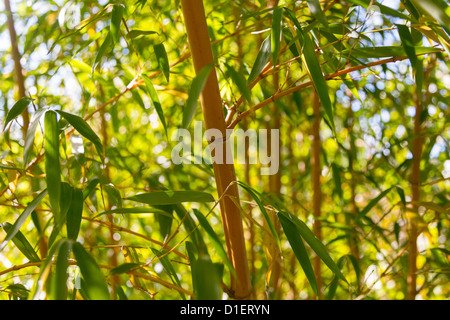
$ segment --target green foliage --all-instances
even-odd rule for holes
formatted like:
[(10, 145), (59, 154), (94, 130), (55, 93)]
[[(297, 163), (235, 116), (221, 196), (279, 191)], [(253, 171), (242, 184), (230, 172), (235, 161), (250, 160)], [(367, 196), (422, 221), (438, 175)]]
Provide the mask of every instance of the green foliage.
[[(447, 299), (450, 293), (449, 279), (450, 135), (449, 125), (450, 25), (449, 1), (401, 0), (391, 4), (368, 0), (322, 1), (280, 1), (272, 8), (264, 1), (204, 2), (215, 62), (194, 73), (188, 45), (180, 2), (150, 1), (95, 2), (90, 0), (53, 2), (38, 0), (31, 5), (19, 0), (13, 10), (26, 96), (20, 98), (10, 42), (6, 41), (0, 47), (0, 255), (0, 299), (137, 299), (220, 299), (233, 297), (228, 288), (235, 274), (219, 201), (228, 198), (217, 193), (213, 166), (207, 163), (174, 164), (171, 159), (174, 143), (171, 136), (178, 127), (193, 132), (191, 122), (202, 119), (198, 104), (209, 75), (216, 72), (227, 125), (236, 121), (236, 129), (270, 129), (280, 122), (280, 170), (275, 179), (260, 174), (261, 164), (235, 165), (240, 200), (230, 197), (240, 207), (255, 299), (402, 299), (406, 298), (410, 226), (412, 221), (418, 225), (417, 299)], [(321, 175), (321, 216), (314, 216), (311, 153), (314, 91), (320, 99)], [(414, 141), (423, 143), (420, 161), (420, 201), (413, 201)], [(281, 287), (271, 287), (277, 251), (281, 262)], [(23, 129), (22, 112), (29, 110), (29, 126)], [(0, 36), (9, 40), (8, 25), (0, 26)], [(318, 271), (312, 257), (318, 257), (322, 268)], [(0, 18), (6, 21), (5, 11), (0, 7)], [(320, 238), (313, 226), (320, 222)], [(250, 158), (256, 150), (248, 148)], [(423, 110), (417, 119), (415, 110)]]

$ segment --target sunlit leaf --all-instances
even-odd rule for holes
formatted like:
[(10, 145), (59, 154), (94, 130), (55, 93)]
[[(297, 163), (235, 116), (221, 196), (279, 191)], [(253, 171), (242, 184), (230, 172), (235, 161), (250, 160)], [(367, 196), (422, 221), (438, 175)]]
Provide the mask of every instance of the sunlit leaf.
[(158, 191), (154, 192), (138, 194), (134, 196), (125, 199), (130, 200), (148, 204), (151, 205), (163, 205), (178, 204), (184, 202), (214, 202), (214, 199), (212, 195), (208, 193), (199, 191)]
[(157, 93), (149, 77), (145, 75), (142, 75), (143, 78), (146, 86), (147, 92), (151, 100), (152, 104), (156, 111), (161, 122), (162, 123), (167, 137), (167, 127), (165, 118), (159, 98)]
[(67, 230), (67, 237), (72, 240), (76, 240), (78, 236), (80, 228), (82, 216), (84, 200), (83, 197), (83, 192), (77, 188), (73, 188), (72, 199), (70, 207), (67, 213), (67, 224), (66, 222)]
[(273, 12), (272, 21), (271, 44), (272, 58), (272, 62), (275, 66), (277, 61), (277, 60), (280, 49), (280, 45), (282, 37), (282, 22), (283, 8), (281, 7), (276, 7)]
[(101, 270), (93, 258), (80, 243), (76, 242), (73, 245), (73, 252), (86, 286), (85, 290), (88, 296), (92, 300), (109, 300), (110, 296), (108, 288)]
[(6, 116), (4, 126), (4, 131), (5, 129), (9, 123), (11, 121), (22, 113), (34, 99), (27, 97), (23, 97), (15, 103)]
[(247, 80), (248, 84), (252, 83), (259, 75), (268, 62), (269, 62), (272, 51), (271, 46), (271, 36), (269, 35), (262, 43), (255, 61), (251, 70), (251, 72)]
[[(24, 254), (26, 258), (33, 262), (38, 262), (41, 260), (40, 259), (36, 252), (31, 245), (24, 235), (18, 230), (12, 240), (12, 241), (17, 248)], [(8, 234), (13, 226), (10, 223), (6, 222), (0, 225)]]
[(205, 66), (201, 69), (193, 80), (190, 87), (188, 99), (186, 102), (183, 112), (183, 118), (181, 128), (187, 128), (191, 122), (195, 114), (198, 99), (199, 99), (208, 78), (214, 65), (210, 64)]
[(158, 62), (158, 66), (160, 70), (164, 75), (167, 81), (168, 82), (169, 82), (170, 70), (169, 62), (166, 50), (163, 43), (158, 43), (153, 46), (154, 52), (156, 56)]
[(114, 4), (113, 7), (112, 11), (110, 29), (111, 37), (113, 45), (118, 42), (120, 33), (120, 27), (124, 9), (124, 5), (119, 3), (120, 4)]

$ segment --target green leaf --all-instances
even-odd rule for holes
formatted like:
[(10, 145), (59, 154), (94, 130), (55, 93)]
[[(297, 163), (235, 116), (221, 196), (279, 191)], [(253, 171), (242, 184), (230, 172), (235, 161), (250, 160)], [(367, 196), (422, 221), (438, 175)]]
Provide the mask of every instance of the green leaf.
[(144, 193), (133, 196), (125, 199), (139, 202), (144, 203), (151, 205), (165, 205), (176, 204), (184, 202), (215, 202), (213, 196), (208, 193), (199, 191), (155, 191), (157, 192)]
[(47, 189), (45, 189), (34, 198), (29, 204), (26, 209), (25, 209), (14, 223), (12, 227), (12, 228), (9, 229), (5, 238), (0, 245), (0, 251), (2, 251), (9, 241), (15, 237), (15, 236), (19, 231), (21, 227), (28, 217), (33, 211), (47, 193)]
[(226, 69), (227, 67), (226, 75), (231, 78), (235, 85), (237, 86), (241, 93), (248, 102), (251, 102), (251, 92), (248, 87), (247, 83), (243, 75), (235, 70), (234, 68), (225, 63)]
[(132, 29), (131, 31), (130, 29), (129, 36), (132, 38), (137, 38), (141, 37), (145, 35), (158, 34), (156, 31), (148, 30), (136, 29)]
[(76, 242), (73, 245), (73, 252), (77, 261), (77, 265), (79, 266), (81, 274), (86, 284), (86, 293), (90, 300), (109, 300), (110, 296), (106, 282), (104, 276), (96, 262), (80, 243)]
[(107, 50), (111, 47), (112, 43), (111, 35), (112, 34), (108, 33), (104, 41), (100, 47), (98, 51), (93, 65), (92, 66), (91, 73), (94, 74), (94, 72), (97, 67), (100, 63)]
[(102, 212), (96, 215), (95, 218), (96, 218), (102, 215), (109, 214), (114, 214), (118, 213), (123, 214), (143, 214), (148, 213), (159, 214), (173, 219), (173, 216), (169, 214), (165, 211), (160, 209), (153, 208), (139, 207), (134, 207), (132, 208), (119, 208)]
[(357, 221), (358, 220), (365, 216), (380, 200), (382, 198), (394, 187), (390, 187), (382, 192), (376, 197), (370, 201), (366, 207), (362, 210), (360, 212), (357, 217)]
[(318, 295), (318, 286), (316, 277), (313, 269), (307, 252), (302, 239), (295, 225), (288, 219), (283, 215), (279, 213), (278, 217), (284, 232), (295, 255), (305, 273), (306, 276), (315, 294)]
[(144, 75), (142, 75), (143, 78), (146, 86), (147, 92), (151, 100), (152, 104), (156, 111), (160, 120), (163, 125), (166, 135), (167, 137), (167, 127), (164, 115), (159, 98), (157, 94), (156, 90), (153, 85), (153, 84), (148, 76)]
[(82, 217), (83, 207), (84, 201), (83, 194), (82, 190), (77, 188), (73, 188), (71, 205), (67, 213), (67, 221), (66, 225), (67, 229), (67, 237), (72, 240), (76, 240), (78, 236), (80, 228)]
[(61, 187), (60, 157), (59, 152), (59, 128), (55, 111), (50, 110), (45, 113), (44, 120), (45, 132), (44, 136), (45, 156), (45, 168), (47, 187), (51, 206), (56, 222), (60, 221), (60, 209)]
[(408, 27), (404, 25), (397, 25), (398, 33), (399, 33), (403, 48), (407, 55), (409, 59), (414, 70), (415, 72), (417, 68), (417, 58), (414, 46), (413, 38), (412, 37)]
[(54, 300), (67, 300), (68, 289), (67, 286), (68, 274), (67, 270), (69, 265), (69, 259), (71, 252), (71, 247), (72, 243), (69, 241), (63, 241), (59, 247), (58, 253), (55, 266), (55, 274), (52, 280), (53, 284), (53, 288), (51, 291), (51, 295)]
[(410, 17), (402, 13), (401, 10), (396, 10), (387, 6), (383, 5), (379, 2), (378, 1), (374, 4), (374, 1), (370, 0), (349, 0), (349, 2), (353, 3), (353, 4), (361, 6), (366, 9), (370, 9), (370, 8), (372, 4), (376, 5), (380, 10), (381, 13), (387, 15), (404, 19), (409, 21)]
[(252, 68), (251, 72), (247, 80), (248, 84), (252, 83), (259, 75), (268, 62), (269, 62), (272, 51), (271, 46), (271, 35), (269, 35), (262, 43), (259, 51), (255, 61)]
[[(347, 56), (351, 53), (353, 58), (377, 58), (398, 57), (402, 57), (406, 55), (404, 48), (401, 46), (385, 46), (381, 47), (380, 46), (376, 47), (363, 47), (348, 49), (342, 51), (342, 56)], [(420, 55), (429, 53), (433, 53), (443, 51), (439, 48), (427, 47), (423, 47), (415, 46), (414, 48), (416, 55)]]
[(427, 0), (410, 0), (415, 4), (416, 8), (421, 8), (423, 13), (424, 12), (435, 19), (445, 30), (450, 35), (450, 16), (447, 14), (448, 10), (448, 5), (445, 1)]
[[(152, 252), (158, 257), (159, 263), (160, 261), (165, 271), (169, 276), (173, 284), (177, 285), (178, 287), (182, 287), (182, 285), (174, 268), (167, 255), (163, 255), (168, 252), (166, 251), (161, 252), (153, 248), (151, 248)], [(185, 295), (181, 292), (179, 292), (180, 295), (183, 300), (187, 300), (186, 299)]]
[[(19, 231), (18, 231), (12, 239), (13, 242), (20, 252), (22, 252), (25, 256), (27, 258), (32, 262), (40, 262), (41, 260), (31, 245), (23, 234)], [(11, 224), (7, 222), (1, 224), (4, 230), (8, 233), (13, 228), (12, 224)]]
[(26, 167), (31, 150), (34, 143), (35, 136), (36, 130), (43, 112), (47, 110), (45, 109), (38, 109), (31, 117), (31, 118), (25, 139), (23, 154), (23, 162), (25, 167)]
[(95, 191), (96, 186), (100, 183), (100, 180), (97, 178), (95, 178), (90, 181), (83, 191), (83, 198), (86, 199), (90, 194), (94, 189)]
[(120, 35), (120, 27), (123, 14), (124, 7), (123, 4), (114, 4), (113, 6), (111, 18), (110, 31), (112, 42), (113, 45), (118, 42)]
[[(314, 44), (309, 34), (305, 33), (303, 35), (304, 42), (303, 45), (303, 55), (315, 88), (318, 95), (321, 103), (325, 111), (326, 116), (333, 132), (335, 130), (333, 113), (332, 108), (331, 102), (328, 91), (328, 87), (326, 82), (317, 56), (315, 52)], [(302, 32), (300, 29), (298, 32)]]
[(324, 13), (321, 8), (320, 4), (318, 0), (307, 0), (307, 4), (312, 15), (315, 18), (326, 27), (328, 26), (328, 23)]
[(94, 144), (98, 153), (101, 158), (104, 152), (102, 143), (100, 139), (95, 132), (94, 132), (86, 121), (80, 117), (76, 115), (59, 110), (56, 111), (73, 127), (84, 137), (90, 141)]
[(73, 189), (71, 185), (65, 182), (61, 182), (61, 189), (60, 210), (60, 220), (55, 222), (60, 228), (65, 222), (65, 220), (72, 203), (72, 199)]
[(4, 129), (2, 130), (5, 130), (10, 121), (11, 121), (22, 113), (34, 99), (27, 97), (23, 97), (15, 103), (6, 116), (5, 120)]
[(273, 11), (272, 22), (271, 41), (272, 61), (273, 65), (276, 65), (277, 60), (280, 48), (280, 46), (282, 35), (282, 24), (283, 8), (281, 7), (276, 7)]
[(124, 263), (110, 270), (111, 275), (112, 274), (122, 274), (128, 272), (133, 269), (137, 268), (141, 266), (141, 264), (135, 263)]
[(191, 122), (195, 114), (197, 102), (202, 92), (208, 78), (214, 66), (213, 64), (208, 64), (201, 69), (193, 80), (190, 88), (187, 101), (185, 106), (183, 112), (182, 128), (187, 128)]
[(236, 276), (235, 271), (231, 262), (229, 259), (225, 249), (223, 246), (223, 243), (215, 232), (204, 215), (198, 210), (194, 209), (193, 211), (203, 229), (204, 229), (214, 248), (230, 271)]
[(272, 236), (276, 239), (278, 246), (280, 246), (280, 241), (278, 235), (272, 222), (263, 204), (260, 199), (261, 197), (259, 193), (255, 190), (246, 184), (241, 181), (238, 181), (238, 185), (239, 185), (245, 189), (255, 201), (257, 203), (260, 210), (262, 212), (271, 232)]
[(153, 46), (154, 52), (156, 56), (158, 62), (158, 66), (160, 70), (164, 75), (167, 81), (168, 82), (169, 82), (170, 70), (169, 62), (166, 50), (163, 43), (159, 43), (154, 45)]
[(340, 175), (340, 170), (338, 166), (334, 162), (330, 165), (332, 166), (333, 180), (334, 178), (335, 188), (336, 194), (337, 194), (340, 200), (340, 202), (342, 205), (344, 200), (342, 186)]
[(293, 223), (296, 227), (301, 236), (308, 244), (311, 248), (336, 276), (347, 283), (348, 283), (344, 276), (338, 267), (330, 256), (328, 250), (325, 246), (314, 234), (308, 227), (305, 223), (296, 217), (287, 212), (279, 211), (278, 216), (282, 215)]
[(194, 249), (191, 242), (186, 242), (186, 247), (191, 266), (191, 274), (195, 297), (196, 300), (220, 300), (222, 296), (221, 282), (221, 278), (217, 269), (208, 256), (204, 254), (197, 257), (195, 255)]

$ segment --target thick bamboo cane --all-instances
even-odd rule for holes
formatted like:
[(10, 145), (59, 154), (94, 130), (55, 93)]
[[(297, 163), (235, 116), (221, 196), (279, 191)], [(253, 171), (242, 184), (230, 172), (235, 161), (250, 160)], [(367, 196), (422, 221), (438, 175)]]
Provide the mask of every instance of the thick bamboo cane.
[[(231, 274), (231, 286), (229, 293), (232, 298), (245, 299), (251, 295), (251, 287), (242, 220), (239, 209), (231, 197), (239, 200), (237, 185), (233, 183), (236, 179), (234, 164), (223, 161), (223, 164), (213, 163), (214, 173), (219, 197), (226, 193), (220, 202), (220, 206), (228, 254), (236, 273), (236, 278)], [(205, 66), (214, 63), (203, 4), (202, 0), (181, 0), (181, 4), (191, 53), (196, 74)], [(200, 98), (206, 130), (211, 129), (218, 129), (226, 137), (226, 126), (216, 72), (213, 68), (208, 78)], [(225, 148), (229, 142), (226, 138), (222, 146)]]

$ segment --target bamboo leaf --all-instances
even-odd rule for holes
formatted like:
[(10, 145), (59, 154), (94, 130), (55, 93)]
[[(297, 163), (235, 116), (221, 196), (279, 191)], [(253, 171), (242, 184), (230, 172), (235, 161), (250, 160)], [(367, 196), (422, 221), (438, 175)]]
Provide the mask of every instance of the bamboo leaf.
[[(397, 57), (401, 57), (406, 56), (406, 52), (402, 46), (385, 46), (381, 47), (380, 46), (376, 47), (363, 47), (343, 50), (341, 54), (347, 57), (351, 50), (352, 57), (357, 58), (378, 58)], [(428, 47), (423, 47), (415, 46), (414, 49), (417, 55), (420, 55), (430, 53), (434, 53), (442, 51), (442, 50), (438, 48)]]
[(417, 58), (414, 46), (413, 38), (412, 37), (408, 27), (404, 25), (397, 25), (398, 33), (399, 33), (403, 48), (407, 55), (409, 59), (414, 70), (415, 72), (417, 69)]
[(269, 35), (262, 43), (259, 51), (255, 61), (252, 68), (251, 72), (247, 80), (248, 84), (252, 83), (258, 76), (261, 72), (267, 63), (269, 62), (272, 51), (271, 46), (271, 35)]
[(389, 192), (393, 187), (387, 189), (382, 192), (376, 197), (370, 201), (366, 207), (362, 210), (360, 212), (357, 217), (357, 221), (358, 220), (365, 216), (380, 200), (382, 198), (388, 194)]
[(156, 192), (144, 193), (133, 196), (125, 199), (139, 202), (144, 203), (151, 205), (163, 205), (178, 204), (184, 202), (214, 202), (213, 196), (208, 193), (199, 191), (158, 191)]
[(169, 214), (165, 211), (160, 209), (152, 208), (138, 207), (135, 207), (131, 208), (119, 208), (102, 212), (96, 215), (95, 218), (96, 218), (102, 215), (109, 214), (114, 214), (118, 213), (123, 214), (143, 214), (148, 213), (159, 214), (170, 218), (173, 219), (173, 216)]
[(302, 239), (295, 225), (288, 219), (283, 215), (278, 215), (283, 230), (296, 257), (305, 273), (306, 276), (315, 294), (318, 295), (318, 286), (316, 277), (313, 269), (307, 252)]
[(54, 300), (67, 300), (68, 289), (67, 286), (68, 274), (67, 270), (69, 265), (69, 259), (71, 252), (71, 241), (64, 240), (59, 247), (59, 248), (56, 260), (55, 269), (55, 274), (53, 278), (53, 288), (51, 294)]
[(72, 198), (71, 205), (67, 213), (67, 221), (66, 225), (67, 229), (67, 237), (72, 240), (76, 240), (78, 236), (80, 228), (82, 216), (84, 200), (83, 196), (83, 192), (77, 188), (73, 188)]
[(124, 263), (110, 270), (111, 275), (112, 274), (122, 274), (128, 272), (133, 269), (137, 268), (141, 266), (141, 264), (137, 263)]
[(445, 30), (448, 33), (450, 33), (450, 17), (447, 12), (448, 12), (448, 5), (445, 1), (420, 0), (410, 0), (415, 4), (416, 8), (420, 8), (424, 12), (435, 19)]
[(34, 198), (29, 204), (26, 209), (25, 209), (14, 223), (7, 233), (5, 239), (1, 242), (0, 247), (0, 251), (2, 251), (9, 241), (15, 237), (15, 236), (19, 231), (21, 227), (28, 217), (33, 211), (47, 193), (47, 189), (45, 189)]
[(25, 139), (23, 154), (23, 162), (25, 167), (26, 167), (31, 150), (34, 143), (37, 126), (43, 113), (47, 110), (45, 109), (40, 109), (33, 113), (33, 114), (31, 118)]
[(112, 43), (111, 33), (108, 33), (98, 51), (93, 65), (92, 66), (91, 73), (94, 74), (94, 72), (97, 67), (100, 63), (107, 50), (111, 47)]
[(100, 183), (100, 180), (97, 178), (93, 178), (88, 184), (83, 191), (83, 198), (86, 199), (90, 194), (94, 189), (95, 191), (96, 186)]
[(6, 116), (5, 120), (4, 129), (2, 130), (5, 130), (10, 121), (11, 121), (22, 113), (34, 99), (27, 97), (23, 97), (15, 103)]
[(221, 282), (221, 278), (217, 269), (208, 256), (203, 254), (196, 257), (191, 243), (187, 241), (186, 247), (191, 265), (191, 273), (193, 286), (196, 300), (220, 300), (222, 296)]
[(248, 87), (247, 83), (243, 75), (235, 70), (235, 69), (227, 64), (225, 64), (227, 69), (226, 74), (227, 76), (231, 77), (232, 80), (236, 86), (237, 86), (241, 93), (248, 102), (251, 102), (251, 92)]
[(71, 206), (72, 202), (72, 199), (73, 189), (71, 185), (65, 182), (61, 182), (61, 189), (60, 210), (60, 220), (55, 223), (60, 227), (65, 223), (65, 220), (67, 216), (67, 212), (68, 212)]
[(124, 6), (123, 4), (114, 4), (113, 6), (111, 18), (110, 31), (112, 42), (113, 45), (118, 42), (120, 34), (120, 27), (123, 14)]
[(96, 262), (80, 243), (76, 242), (73, 245), (73, 252), (80, 270), (82, 276), (85, 281), (86, 287), (86, 293), (90, 300), (109, 300), (110, 296), (107, 285), (105, 281), (104, 276)]
[(330, 256), (328, 250), (325, 246), (314, 234), (308, 227), (305, 223), (296, 217), (287, 212), (279, 211), (278, 216), (282, 215), (293, 223), (296, 227), (301, 236), (308, 244), (311, 248), (336, 276), (347, 283), (348, 283), (344, 276), (338, 267)]
[(167, 137), (167, 127), (164, 115), (159, 98), (157, 94), (156, 90), (153, 85), (153, 84), (148, 76), (144, 75), (142, 75), (143, 78), (146, 86), (147, 92), (151, 100), (152, 104), (156, 111), (160, 120), (163, 125), (166, 135)]
[[(32, 262), (37, 262), (41, 261), (41, 260), (29, 242), (23, 234), (19, 230), (12, 239), (13, 242), (20, 252), (22, 252), (25, 256), (27, 258)], [(0, 225), (4, 228), (3, 229), (8, 233), (13, 227), (12, 224), (6, 222)]]
[(207, 234), (214, 248), (230, 271), (236, 276), (234, 268), (229, 259), (225, 249), (223, 246), (223, 243), (213, 229), (204, 215), (198, 210), (194, 209), (193, 211), (199, 222)]
[(307, 4), (312, 15), (315, 18), (321, 23), (325, 26), (328, 27), (328, 23), (324, 13), (321, 8), (320, 4), (318, 0), (307, 0)]
[(163, 43), (159, 43), (154, 45), (153, 46), (154, 52), (156, 56), (158, 62), (158, 66), (160, 70), (164, 75), (167, 81), (168, 82), (169, 82), (170, 70), (169, 62), (166, 50)]
[(146, 35), (159, 34), (155, 31), (149, 30), (136, 29), (132, 29), (131, 31), (130, 29), (129, 36), (132, 38), (138, 38)]
[[(325, 112), (327, 118), (333, 132), (335, 130), (333, 113), (332, 108), (331, 102), (328, 91), (328, 87), (323, 74), (319, 61), (315, 52), (314, 44), (309, 34), (304, 33), (303, 36), (304, 41), (303, 46), (303, 55), (315, 88)], [(303, 32), (300, 29), (299, 32)]]
[(59, 110), (56, 111), (73, 127), (84, 137), (90, 141), (94, 144), (98, 153), (101, 158), (104, 152), (102, 143), (100, 139), (95, 132), (94, 132), (86, 121), (80, 117), (76, 115)]
[(49, 110), (45, 113), (44, 120), (44, 125), (45, 129), (44, 134), (45, 158), (45, 168), (47, 188), (51, 206), (56, 221), (60, 221), (60, 208), (61, 186), (60, 160), (59, 149), (59, 128), (55, 111)]
[(201, 94), (212, 69), (213, 69), (214, 65), (210, 64), (205, 66), (201, 69), (193, 80), (190, 88), (188, 98), (185, 106), (183, 112), (182, 128), (187, 128), (194, 117), (197, 104), (197, 102)]
[[(169, 276), (173, 284), (177, 285), (178, 287), (182, 287), (182, 285), (174, 268), (172, 264), (168, 258), (167, 255), (163, 255), (168, 251), (165, 251), (161, 252), (153, 248), (151, 248), (152, 252), (157, 256), (159, 261), (162, 265), (164, 270)], [(179, 292), (180, 295), (183, 300), (187, 300), (186, 299), (185, 295), (181, 292)]]
[(271, 41), (272, 61), (273, 65), (276, 65), (277, 60), (280, 48), (280, 46), (282, 35), (282, 24), (283, 8), (281, 7), (276, 7), (273, 11), (272, 22)]
[(263, 204), (260, 199), (261, 197), (257, 191), (253, 189), (252, 188), (241, 181), (238, 181), (238, 185), (239, 185), (245, 189), (255, 201), (256, 202), (266, 221), (273, 237), (277, 240), (278, 246), (280, 246), (280, 241), (278, 235), (272, 222)]

